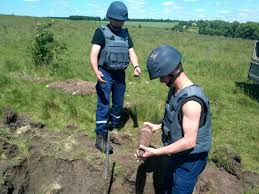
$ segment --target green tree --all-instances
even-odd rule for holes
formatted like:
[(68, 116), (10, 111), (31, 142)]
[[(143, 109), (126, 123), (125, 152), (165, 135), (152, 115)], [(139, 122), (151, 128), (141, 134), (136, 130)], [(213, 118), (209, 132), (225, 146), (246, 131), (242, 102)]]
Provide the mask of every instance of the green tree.
[(240, 25), (239, 26), (236, 31), (235, 37), (241, 38), (248, 39), (256, 40), (259, 39), (259, 24), (254, 22), (248, 22)]
[(37, 26), (32, 48), (32, 52), (33, 60), (36, 66), (50, 65), (51, 63), (55, 68), (58, 64), (57, 62), (59, 58), (59, 55), (65, 51), (66, 47), (64, 43), (61, 43), (56, 40), (55, 41), (54, 35), (50, 30), (51, 25), (52, 27), (52, 23), (41, 23), (43, 24), (38, 23)]

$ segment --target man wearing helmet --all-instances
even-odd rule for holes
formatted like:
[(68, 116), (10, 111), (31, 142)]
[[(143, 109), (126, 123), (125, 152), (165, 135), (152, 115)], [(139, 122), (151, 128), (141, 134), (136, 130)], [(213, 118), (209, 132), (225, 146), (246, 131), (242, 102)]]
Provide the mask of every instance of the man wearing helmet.
[(160, 78), (160, 82), (165, 84), (170, 88), (167, 101), (165, 107), (165, 111), (163, 119), (160, 125), (147, 122), (143, 123), (152, 128), (153, 132), (162, 127), (162, 140), (165, 147), (157, 148), (157, 149), (140, 145), (140, 149), (145, 150), (141, 160), (152, 156), (169, 155), (168, 175), (165, 178), (165, 193), (180, 194), (178, 193), (188, 194), (192, 193), (197, 180), (198, 175), (203, 171), (206, 165), (208, 157), (208, 153), (211, 147), (211, 121), (209, 101), (200, 87), (194, 84), (187, 76), (183, 70), (181, 61), (182, 57), (181, 53), (173, 47), (165, 45), (162, 45), (152, 51), (147, 60), (147, 66), (149, 74), (151, 80), (156, 78)]
[[(125, 72), (130, 60), (134, 67), (134, 76), (140, 76), (141, 72), (137, 56), (133, 48), (133, 43), (127, 29), (123, 29), (122, 27), (124, 23), (128, 18), (128, 11), (126, 5), (119, 1), (113, 1), (109, 7), (106, 16), (111, 22), (107, 25), (102, 25), (96, 30), (92, 40), (92, 47), (90, 55), (90, 62), (97, 79), (96, 89), (98, 98), (97, 102), (96, 119), (96, 141), (95, 145), (101, 152), (105, 152), (107, 139), (108, 122), (111, 123), (111, 127), (115, 128), (119, 126), (121, 111), (122, 113), (125, 90)], [(112, 92), (112, 107), (110, 112), (110, 95)], [(112, 147), (110, 146), (109, 152), (112, 153), (113, 151)]]

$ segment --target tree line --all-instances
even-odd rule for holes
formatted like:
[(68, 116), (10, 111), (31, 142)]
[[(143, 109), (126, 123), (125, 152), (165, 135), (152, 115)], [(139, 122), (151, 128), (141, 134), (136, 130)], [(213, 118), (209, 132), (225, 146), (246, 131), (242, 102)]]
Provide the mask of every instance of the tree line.
[[(191, 28), (195, 28), (199, 34), (209, 35), (214, 36), (222, 36), (235, 38), (239, 38), (257, 40), (259, 39), (259, 23), (255, 22), (251, 22), (241, 23), (236, 21), (232, 22), (228, 22), (220, 20), (208, 21), (209, 20), (187, 21), (183, 21), (167, 19), (152, 19), (146, 18), (148, 19), (129, 19), (129, 21), (146, 22), (168, 22), (177, 23), (177, 25), (174, 25), (171, 29), (174, 31), (181, 31), (179, 32), (187, 31)], [(53, 18), (63, 19), (78, 20), (89, 20), (100, 21), (104, 21), (108, 20), (105, 18), (89, 16), (71, 15), (73, 16), (65, 17), (50, 17)]]
[[(62, 19), (79, 20), (87, 20), (102, 21), (106, 21), (109, 19), (105, 18), (90, 16), (85, 16), (75, 15), (71, 15), (73, 16), (65, 17), (47, 17), (49, 18), (58, 19)], [(129, 18), (129, 21), (146, 22), (179, 22), (179, 20), (163, 19), (154, 19), (150, 18), (140, 19), (133, 19)]]
[(252, 22), (240, 23), (236, 21), (232, 22), (228, 22), (220, 20), (208, 21), (201, 20), (197, 21), (182, 21), (180, 22), (172, 28), (172, 30), (177, 31), (182, 31), (180, 32), (186, 31), (190, 28), (197, 28), (199, 34), (202, 34), (214, 36), (222, 36), (235, 38), (239, 38), (257, 40), (259, 39), (259, 23), (255, 22)]
[(101, 17), (87, 16), (73, 15), (72, 16), (66, 17), (49, 17), (47, 18), (58, 19), (63, 19), (78, 20), (90, 20), (99, 21), (103, 20)]

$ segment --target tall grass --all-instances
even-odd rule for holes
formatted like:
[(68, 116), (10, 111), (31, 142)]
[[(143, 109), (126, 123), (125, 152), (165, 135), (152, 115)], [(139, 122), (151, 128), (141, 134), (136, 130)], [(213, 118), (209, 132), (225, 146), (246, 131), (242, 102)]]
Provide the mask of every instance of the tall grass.
[[(180, 33), (158, 27), (147, 27), (143, 24), (141, 28), (126, 23), (134, 43), (134, 47), (138, 56), (143, 73), (140, 78), (134, 78), (132, 66), (128, 67), (126, 79), (127, 87), (125, 100), (136, 105), (140, 122), (147, 121), (157, 122), (163, 117), (164, 105), (168, 88), (157, 81), (150, 81), (145, 65), (147, 56), (154, 47), (163, 44), (169, 44), (178, 48), (183, 54), (183, 62), (185, 71), (193, 81), (203, 87), (211, 102), (213, 125), (213, 147), (230, 144), (243, 157), (244, 168), (259, 172), (259, 145), (258, 141), (259, 137), (259, 105), (258, 100), (246, 95), (243, 90), (236, 86), (237, 82), (248, 84), (247, 75), (254, 41), (219, 37), (206, 36), (193, 33)], [(95, 22), (60, 20), (55, 20), (52, 30), (57, 40), (64, 42), (68, 49), (59, 68), (54, 74), (48, 68), (38, 68), (33, 65), (32, 57), (30, 51), (37, 23), (47, 19), (27, 17), (7, 16), (1, 15), (0, 21), (0, 108), (10, 105), (20, 112), (24, 112), (34, 119), (48, 124), (50, 130), (63, 130), (67, 125), (72, 124), (79, 126), (79, 129), (94, 137), (96, 95), (86, 96), (74, 96), (58, 91), (46, 88), (45, 84), (26, 81), (21, 80), (18, 75), (15, 79), (11, 74), (22, 73), (30, 75), (47, 77), (51, 80), (63, 80), (74, 77), (95, 82), (95, 77), (92, 72), (88, 58), (91, 46), (91, 39), (95, 30), (101, 23)]]

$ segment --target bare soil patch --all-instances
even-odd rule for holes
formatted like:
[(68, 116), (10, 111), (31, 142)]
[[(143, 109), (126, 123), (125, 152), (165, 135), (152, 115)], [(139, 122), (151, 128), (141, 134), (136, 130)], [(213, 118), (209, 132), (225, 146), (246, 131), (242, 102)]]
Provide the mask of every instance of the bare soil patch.
[[(104, 193), (105, 187), (103, 176), (104, 170), (105, 155), (96, 150), (94, 146), (94, 140), (83, 133), (73, 133), (73, 127), (68, 127), (66, 131), (50, 131), (45, 128), (33, 128), (34, 133), (23, 133), (17, 134), (13, 127), (17, 130), (22, 125), (9, 125), (16, 123), (20, 115), (11, 110), (12, 114), (6, 111), (4, 122), (6, 130), (10, 130), (16, 138), (22, 139), (26, 139), (30, 142), (28, 153), (23, 157), (19, 156), (19, 151), (17, 146), (6, 138), (0, 138), (0, 153), (4, 154), (7, 156), (0, 158), (0, 194), (25, 193), (72, 194), (77, 194), (94, 193), (92, 194)], [(114, 194), (123, 193), (127, 194), (134, 193), (144, 193), (148, 194), (161, 193), (164, 173), (165, 173), (164, 166), (166, 166), (166, 157), (155, 157), (141, 163), (137, 163), (133, 154), (136, 149), (136, 138), (131, 135), (125, 134), (121, 132), (113, 133), (113, 140), (114, 154), (110, 155), (109, 176), (108, 184), (105, 189)], [(230, 173), (219, 164), (210, 161), (205, 170), (199, 178), (196, 188), (194, 193), (220, 193), (234, 194), (242, 193), (246, 190), (259, 184), (259, 175), (251, 172), (243, 171), (241, 163), (234, 169), (236, 173)], [(236, 157), (231, 158), (237, 162), (242, 162)], [(160, 138), (158, 134), (155, 138)]]
[(91, 94), (96, 93), (96, 91), (95, 87), (96, 83), (82, 80), (78, 79), (68, 79), (70, 80), (60, 81), (48, 84), (47, 87), (56, 89), (60, 89), (60, 90), (64, 91), (73, 95), (87, 95)]

